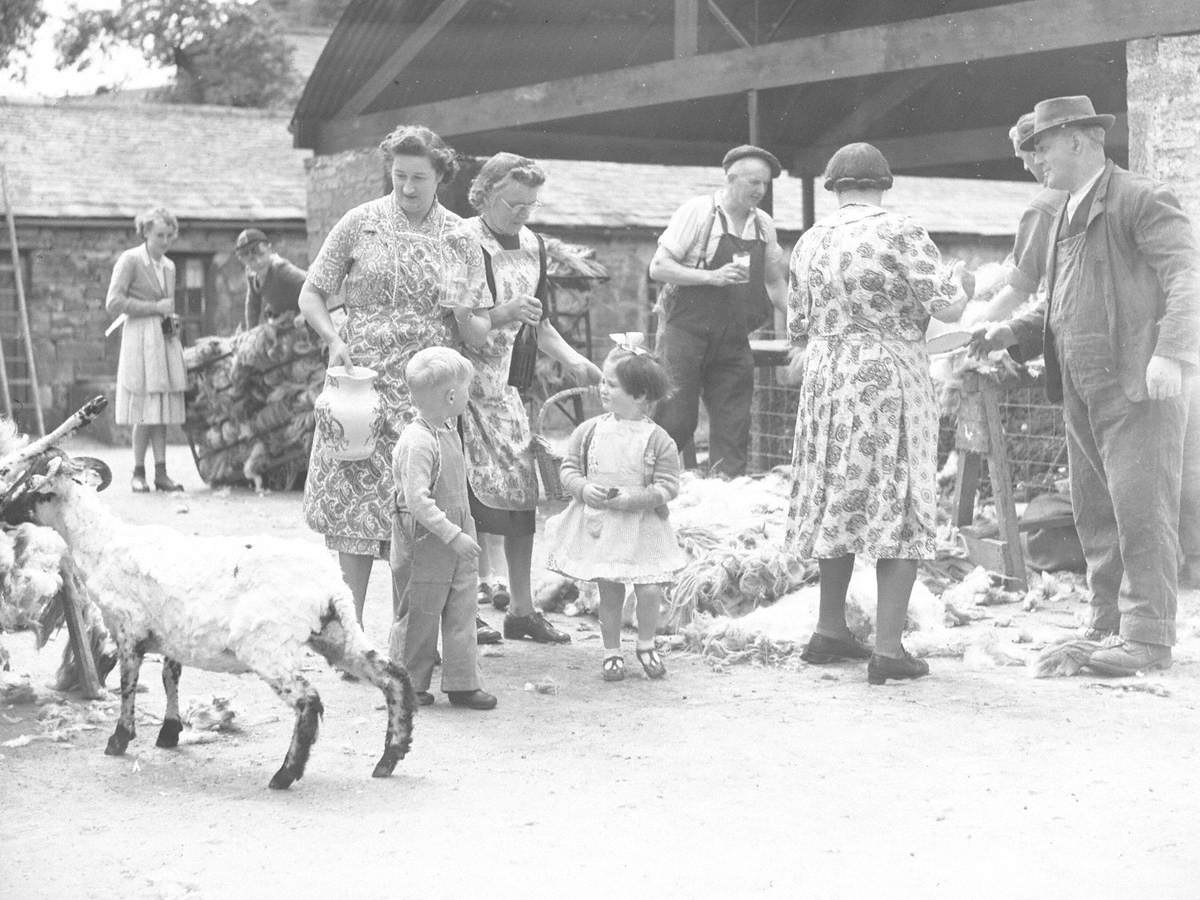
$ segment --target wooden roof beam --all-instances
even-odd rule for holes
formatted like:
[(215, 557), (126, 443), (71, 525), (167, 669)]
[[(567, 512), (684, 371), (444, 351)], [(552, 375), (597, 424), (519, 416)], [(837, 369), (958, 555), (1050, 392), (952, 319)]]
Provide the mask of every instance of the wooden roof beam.
[(814, 144), (841, 144), (853, 140), (861, 140), (873, 124), (909, 99), (937, 77), (938, 69), (921, 69), (896, 74), (885, 86), (870, 94), (847, 115), (813, 140)]
[[(1008, 158), (1012, 154), (1007, 125), (994, 127), (893, 138), (873, 139), (869, 141), (885, 155), (893, 171), (911, 171), (935, 166), (987, 162)], [(789, 173), (798, 177), (821, 175), (829, 158), (842, 146), (840, 141), (801, 149), (793, 156)], [(1128, 143), (1127, 116), (1119, 114), (1113, 127), (1109, 132), (1105, 145), (1111, 149), (1124, 149)]]
[(1144, 0), (1134, 5), (1125, 0), (1026, 0), (957, 13), (806, 37), (720, 53), (707, 54), (460, 97), (317, 124), (316, 150), (324, 154), (371, 145), (399, 121), (423, 121), (446, 137), (557, 120), (759, 90), (1128, 40), (1142, 36), (1200, 31), (1200, 4), (1192, 0)]
[(744, 48), (752, 47), (751, 43), (724, 12), (715, 0), (707, 0), (707, 6), (711, 13), (734, 40), (737, 43)]
[(679, 59), (696, 56), (698, 52), (699, 26), (699, 0), (674, 0), (674, 58)]
[(469, 4), (471, 0), (443, 0), (423, 20), (380, 67), (343, 105), (335, 117), (341, 119), (356, 116), (368, 107), (403, 71), (450, 21), (465, 7)]

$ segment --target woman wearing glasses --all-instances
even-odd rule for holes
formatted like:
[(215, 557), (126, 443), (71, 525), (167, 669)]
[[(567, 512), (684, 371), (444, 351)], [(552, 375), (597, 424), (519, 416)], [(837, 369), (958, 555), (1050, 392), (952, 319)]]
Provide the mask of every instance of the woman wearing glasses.
[[(535, 161), (503, 151), (488, 159), (471, 185), (468, 200), (479, 215), (463, 222), (455, 235), (476, 251), (462, 256), (462, 289), (456, 298), (454, 315), (463, 351), (476, 367), (469, 404), (461, 420), (467, 459), (471, 508), (484, 550), (480, 560), (481, 584), (487, 584), (498, 609), (512, 602), (504, 621), (504, 636), (553, 643), (569, 642), (569, 636), (553, 627), (533, 606), (529, 583), (538, 489), (528, 416), (517, 388), (508, 384), (515, 337), (524, 324), (536, 327), (538, 350), (563, 364), (580, 382), (599, 383), (600, 369), (568, 345), (543, 313), (546, 294), (546, 255), (543, 239), (524, 226), (537, 205), (545, 174)], [(504, 590), (493, 576), (497, 542), (488, 536), (501, 537), (511, 591)], [(480, 329), (478, 312), (487, 307), (491, 326)]]

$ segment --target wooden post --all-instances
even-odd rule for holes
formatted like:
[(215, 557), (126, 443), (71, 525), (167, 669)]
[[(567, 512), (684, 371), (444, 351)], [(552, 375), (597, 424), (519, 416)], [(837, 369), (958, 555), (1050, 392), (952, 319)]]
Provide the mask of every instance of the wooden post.
[(20, 324), (25, 344), (30, 381), (30, 389), (33, 396), (35, 413), (39, 436), (45, 436), (45, 427), (36, 367), (36, 361), (33, 347), (23, 283), (14, 217), (8, 197), (6, 168), (0, 164), (0, 190), (4, 203), (12, 258)]
[(102, 699), (105, 695), (91, 650), (89, 637), (83, 618), (83, 606), (87, 601), (87, 590), (68, 551), (62, 560), (60, 570), (62, 577), (62, 603), (70, 641), (74, 651), (78, 668), (80, 689), (83, 697), (90, 700)]

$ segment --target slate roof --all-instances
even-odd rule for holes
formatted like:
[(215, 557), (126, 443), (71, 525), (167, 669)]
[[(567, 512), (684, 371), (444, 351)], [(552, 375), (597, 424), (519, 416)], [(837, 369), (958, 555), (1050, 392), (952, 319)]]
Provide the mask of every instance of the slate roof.
[[(7, 166), (11, 201), (17, 216), (56, 218), (130, 218), (150, 206), (161, 203), (183, 218), (221, 221), (304, 220), (306, 212), (304, 161), (311, 152), (293, 149), (287, 115), (266, 111), (149, 103), (140, 104), (0, 101), (0, 160)], [(643, 228), (660, 231), (683, 200), (720, 188), (724, 177), (720, 167), (670, 166), (550, 160), (542, 162), (549, 177), (532, 224), (553, 227)], [(1033, 182), (897, 177), (895, 187), (885, 195), (885, 206), (911, 214), (931, 232), (1009, 236), (1037, 188)], [(775, 219), (782, 230), (800, 231), (803, 220), (800, 180), (785, 176), (775, 181)], [(833, 196), (816, 186), (817, 217), (833, 211)]]
[[(543, 204), (531, 218), (532, 223), (553, 227), (664, 228), (675, 209), (690, 197), (713, 192), (724, 183), (721, 167), (668, 166), (558, 160), (543, 161), (548, 180), (539, 194)], [(911, 215), (930, 232), (1009, 236), (1013, 234), (1019, 218), (1039, 188), (1032, 180), (1022, 182), (948, 178), (923, 178), (896, 176), (894, 188), (884, 194), (884, 207)], [(774, 182), (774, 217), (778, 228), (789, 231), (803, 230), (803, 209), (801, 180), (784, 175)], [(818, 183), (814, 192), (817, 219), (835, 210), (835, 197)]]
[(163, 204), (181, 218), (223, 221), (304, 220), (306, 213), (304, 161), (311, 153), (293, 148), (288, 113), (158, 103), (129, 104), (0, 101), (0, 161), (7, 167), (10, 200), (16, 216), (58, 218), (130, 218), (152, 205)]

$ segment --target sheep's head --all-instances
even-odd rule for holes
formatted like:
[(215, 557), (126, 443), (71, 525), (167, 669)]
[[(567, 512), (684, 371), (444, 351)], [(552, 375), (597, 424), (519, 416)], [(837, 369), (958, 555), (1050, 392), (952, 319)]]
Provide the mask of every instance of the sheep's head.
[(52, 448), (30, 459), (21, 473), (0, 496), (0, 513), (5, 521), (14, 525), (23, 522), (40, 522), (36, 512), (39, 506), (67, 494), (73, 489), (82, 486), (99, 491), (103, 490), (111, 483), (112, 473), (107, 464), (93, 457), (72, 457), (58, 448)]

